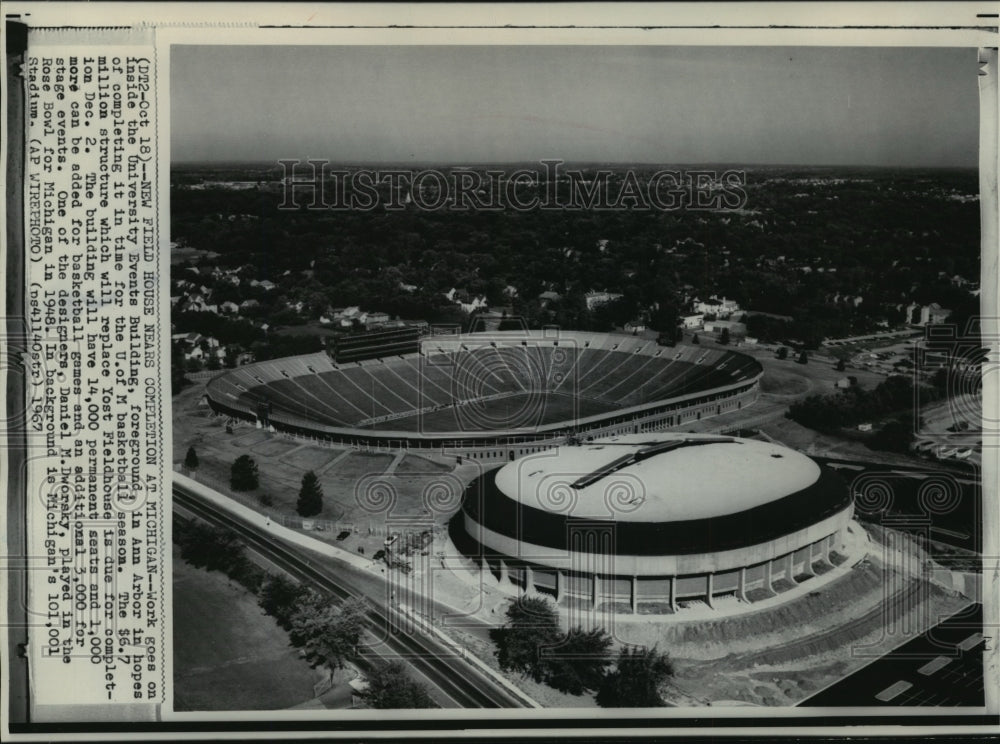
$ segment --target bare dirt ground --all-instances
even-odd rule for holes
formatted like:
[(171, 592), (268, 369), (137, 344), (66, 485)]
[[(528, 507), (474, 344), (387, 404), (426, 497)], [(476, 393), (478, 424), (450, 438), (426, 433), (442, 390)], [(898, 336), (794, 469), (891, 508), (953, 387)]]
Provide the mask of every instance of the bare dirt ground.
[(726, 699), (767, 706), (790, 706), (905, 642), (937, 622), (937, 618), (966, 606), (971, 600), (871, 557), (831, 585), (800, 599), (757, 613), (717, 621), (657, 626), (652, 623), (639, 626), (619, 624), (616, 633), (630, 642), (656, 646), (669, 651), (675, 663), (675, 675), (668, 698), (677, 704), (701, 705)]

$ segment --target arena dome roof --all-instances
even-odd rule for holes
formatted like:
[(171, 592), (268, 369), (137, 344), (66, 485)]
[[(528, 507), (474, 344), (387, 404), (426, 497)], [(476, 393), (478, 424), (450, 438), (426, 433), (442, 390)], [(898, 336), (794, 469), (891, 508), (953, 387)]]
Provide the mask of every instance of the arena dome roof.
[(496, 472), (496, 486), (502, 493), (526, 506), (575, 518), (657, 523), (707, 519), (744, 512), (807, 489), (818, 481), (822, 470), (813, 460), (795, 451), (769, 442), (711, 435), (659, 433), (610, 437), (581, 445), (571, 445), (529, 456), (508, 464)]

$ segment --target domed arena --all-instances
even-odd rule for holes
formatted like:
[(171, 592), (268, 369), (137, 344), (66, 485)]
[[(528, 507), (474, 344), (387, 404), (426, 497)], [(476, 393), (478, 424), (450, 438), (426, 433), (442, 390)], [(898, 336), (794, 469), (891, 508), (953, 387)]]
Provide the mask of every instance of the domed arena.
[(466, 489), (460, 519), (464, 530), (462, 551), (476, 560), (480, 568), (523, 591), (547, 593), (563, 604), (568, 598), (594, 607), (607, 602), (635, 613), (657, 607), (676, 612), (679, 603), (694, 599), (713, 607), (724, 601), (749, 602), (775, 596), (778, 582), (793, 586), (829, 569), (844, 551), (854, 507), (848, 485), (832, 470), (795, 451), (769, 442), (723, 436), (684, 434), (618, 435), (579, 445), (568, 445), (528, 456), (481, 474)]
[(323, 353), (265, 361), (236, 368), (212, 379), (206, 387), (206, 400), (216, 413), (254, 422), (259, 426), (323, 441), (353, 446), (413, 449), (430, 448), (478, 460), (508, 460), (544, 450), (572, 435), (603, 436), (657, 431), (743, 408), (756, 400), (763, 369), (757, 360), (734, 351), (687, 346), (667, 347), (641, 337), (578, 332), (506, 331), (502, 332), (427, 336), (405, 348), (391, 346), (366, 348), (364, 357), (344, 361)]

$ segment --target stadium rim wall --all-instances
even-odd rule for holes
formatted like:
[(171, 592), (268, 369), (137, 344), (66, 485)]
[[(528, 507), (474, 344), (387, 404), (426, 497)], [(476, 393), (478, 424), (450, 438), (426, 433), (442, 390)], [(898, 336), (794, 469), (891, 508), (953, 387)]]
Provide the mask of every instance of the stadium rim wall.
[[(271, 430), (319, 444), (345, 446), (363, 450), (435, 450), (440, 454), (487, 463), (502, 463), (565, 443), (567, 437), (599, 437), (664, 431), (747, 407), (758, 399), (760, 392), (759, 383), (764, 371), (762, 367), (751, 379), (707, 390), (579, 419), (575, 422), (556, 423), (525, 430), (418, 433), (414, 432), (331, 427), (301, 419), (293, 420), (281, 413), (272, 414), (267, 421)], [(205, 399), (214, 413), (261, 425), (255, 413), (219, 402), (206, 393)]]

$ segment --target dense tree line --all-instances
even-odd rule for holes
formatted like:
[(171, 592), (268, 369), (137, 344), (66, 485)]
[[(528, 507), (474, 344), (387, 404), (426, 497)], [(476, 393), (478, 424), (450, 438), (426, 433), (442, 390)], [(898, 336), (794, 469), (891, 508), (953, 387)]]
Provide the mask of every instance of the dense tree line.
[(673, 665), (668, 656), (654, 647), (649, 649), (640, 647), (624, 647), (620, 650), (615, 669), (606, 675), (596, 696), (597, 703), (603, 707), (663, 707), (664, 702), (659, 690), (660, 686), (674, 674)]
[[(440, 321), (461, 315), (442, 295), (452, 287), (486, 297), (492, 306), (514, 304), (517, 313), (535, 324), (554, 322), (582, 329), (592, 322), (598, 329), (663, 304), (678, 303), (683, 294), (724, 294), (756, 310), (792, 316), (801, 327), (786, 328), (791, 336), (811, 345), (809, 334), (838, 336), (872, 330), (879, 321), (900, 322), (895, 306), (913, 301), (955, 307), (969, 295), (949, 282), (954, 273), (975, 280), (979, 272), (979, 204), (949, 197), (978, 191), (975, 171), (763, 169), (747, 173), (745, 210), (734, 211), (533, 210), (421, 210), (411, 206), (397, 211), (282, 210), (279, 190), (172, 189), (172, 236), (188, 247), (217, 253), (220, 267), (248, 267), (239, 289), (223, 288), (235, 300), (252, 295), (246, 279), (271, 279), (280, 289), (260, 295), (261, 316), (297, 322), (282, 309), (286, 301), (303, 301), (311, 318), (325, 307), (358, 304), (406, 317)], [(589, 289), (606, 289), (626, 296), (621, 306), (590, 314), (579, 302)], [(829, 299), (837, 293), (864, 296), (860, 306), (837, 304)], [(556, 290), (564, 300), (544, 308), (537, 303), (539, 293)], [(509, 284), (518, 290), (513, 300), (504, 292)], [(400, 282), (418, 287), (401, 292)]]
[[(912, 412), (914, 404), (914, 384), (912, 378), (893, 374), (873, 389), (868, 391), (856, 386), (845, 389), (833, 395), (813, 395), (791, 405), (787, 414), (788, 417), (803, 425), (818, 431), (833, 432), (843, 427), (857, 424), (898, 412)], [(925, 403), (940, 399), (944, 392), (936, 385), (921, 385), (920, 400)]]
[(595, 693), (598, 704), (607, 707), (647, 707), (664, 705), (658, 689), (674, 672), (668, 656), (654, 649), (622, 648), (612, 670), (612, 639), (601, 627), (588, 630), (577, 627), (562, 632), (556, 608), (547, 600), (540, 597), (521, 597), (507, 608), (505, 625), (490, 632), (496, 647), (496, 656), (502, 670), (518, 672), (566, 693), (580, 695), (589, 692)]
[[(342, 668), (349, 659), (357, 653), (365, 629), (368, 606), (364, 599), (349, 599), (337, 603), (325, 595), (280, 575), (268, 573), (247, 558), (243, 544), (233, 531), (195, 521), (175, 520), (173, 535), (181, 550), (181, 557), (196, 567), (221, 571), (257, 595), (260, 606), (286, 630), (292, 643), (301, 648), (312, 663), (324, 663), (332, 669)], [(419, 691), (414, 691), (411, 685), (405, 693), (421, 700)]]
[(360, 697), (371, 707), (377, 709), (407, 709), (436, 707), (425, 687), (412, 679), (401, 662), (391, 661), (379, 667), (367, 676), (368, 686)]
[(368, 605), (364, 599), (350, 599), (337, 603), (313, 589), (276, 574), (269, 574), (258, 590), (258, 602), (264, 611), (275, 618), (279, 625), (288, 631), (293, 644), (303, 649), (310, 659), (324, 662), (332, 668), (341, 668), (357, 652), (365, 627)]
[(551, 603), (541, 597), (521, 597), (507, 608), (505, 626), (490, 631), (497, 648), (496, 655), (501, 669), (522, 673), (562, 691), (577, 695), (589, 690), (597, 690), (603, 678), (605, 669), (611, 662), (609, 651), (612, 642), (610, 636), (601, 629), (586, 631), (578, 627), (566, 632), (561, 631), (557, 611)]
[(173, 539), (179, 546), (182, 558), (192, 565), (211, 571), (220, 571), (239, 583), (255, 594), (264, 581), (266, 575), (264, 571), (247, 557), (243, 544), (236, 534), (227, 529), (208, 525), (197, 521), (174, 520)]

